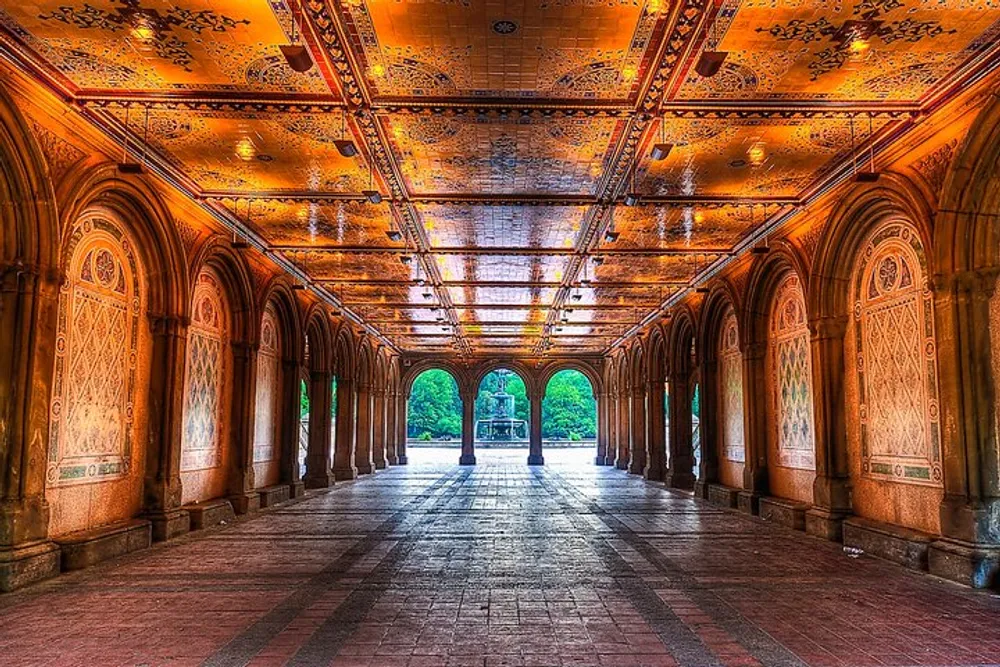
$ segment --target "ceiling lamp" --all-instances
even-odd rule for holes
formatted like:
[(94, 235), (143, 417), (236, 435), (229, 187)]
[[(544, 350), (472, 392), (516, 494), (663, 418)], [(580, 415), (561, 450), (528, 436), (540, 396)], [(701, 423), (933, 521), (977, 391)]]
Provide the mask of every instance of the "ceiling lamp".
[(309, 71), (314, 65), (306, 47), (301, 44), (297, 44), (296, 35), (296, 23), (294, 11), (291, 12), (291, 25), (292, 29), (291, 44), (285, 45), (280, 45), (279, 47), (287, 63), (292, 70), (302, 73)]
[[(128, 155), (129, 141), (129, 124), (130, 106), (125, 106), (125, 126), (123, 146), (123, 156), (122, 160), (117, 167), (119, 172), (125, 174), (143, 174), (143, 166), (141, 162), (131, 162)], [(144, 137), (142, 151), (142, 159), (144, 162), (145, 156), (145, 149), (148, 138), (148, 129), (149, 109), (147, 105), (145, 109), (145, 120)]]
[(634, 165), (631, 174), (631, 185), (630, 190), (625, 194), (624, 201), (625, 206), (632, 207), (636, 206), (639, 202), (640, 197), (636, 188), (636, 170), (638, 165)]
[(422, 294), (422, 295), (425, 300), (429, 300), (433, 298), (433, 293), (428, 287)]
[[(237, 250), (249, 248), (249, 243), (243, 238), (238, 235), (236, 225), (233, 226), (233, 236), (230, 244), (232, 248)], [(251, 215), (251, 207), (252, 201), (248, 200), (246, 216), (246, 223), (248, 228), (250, 227)], [(234, 205), (234, 214), (235, 216), (238, 201)]]
[(405, 254), (400, 256), (400, 262), (405, 265), (409, 265), (412, 261), (412, 256), (408, 254)]
[(695, 66), (695, 70), (701, 77), (710, 78), (716, 75), (725, 61), (728, 55), (726, 51), (715, 50), (718, 46), (717, 24), (714, 19), (710, 28), (711, 33), (706, 39), (706, 48), (701, 54)]
[(333, 142), (341, 156), (348, 158), (352, 158), (358, 155), (358, 149), (355, 143), (347, 137), (346, 130), (346, 111), (342, 109), (341, 114), (342, 125), (341, 130), (341, 138)]
[[(615, 229), (614, 210), (612, 207), (610, 215), (611, 216), (609, 225), (604, 234), (604, 239), (609, 243), (614, 243), (619, 239), (620, 233)], [(599, 264), (596, 257), (595, 258), (595, 264)], [(602, 258), (601, 262), (603, 262)]]
[(394, 223), (390, 217), (389, 228), (385, 233), (387, 237), (390, 241), (397, 242), (402, 240), (403, 236), (402, 231), (396, 228)]
[(655, 161), (661, 161), (667, 158), (673, 148), (673, 144), (660, 142), (653, 145), (650, 155), (650, 158)]
[(362, 194), (368, 202), (374, 205), (380, 204), (383, 200), (381, 193), (374, 188), (374, 167), (370, 160), (369, 166), (370, 178), (369, 190), (362, 190)]
[[(762, 245), (751, 246), (750, 253), (754, 255), (763, 255), (768, 254), (770, 250), (768, 244), (767, 237), (765, 234)], [(751, 230), (754, 226), (754, 208), (752, 204), (750, 210), (751, 215), (750, 224)], [(766, 205), (765, 206), (763, 223), (766, 225), (767, 220)]]
[(879, 180), (880, 174), (875, 170), (874, 153), (873, 123), (871, 114), (869, 116), (869, 162), (867, 170), (858, 168), (857, 157), (854, 153), (854, 139), (853, 116), (851, 118), (852, 159), (854, 168), (854, 181), (858, 183), (872, 183)]
[(695, 66), (696, 71), (701, 77), (710, 78), (716, 75), (721, 68), (728, 55), (728, 52), (720, 51), (703, 51)]

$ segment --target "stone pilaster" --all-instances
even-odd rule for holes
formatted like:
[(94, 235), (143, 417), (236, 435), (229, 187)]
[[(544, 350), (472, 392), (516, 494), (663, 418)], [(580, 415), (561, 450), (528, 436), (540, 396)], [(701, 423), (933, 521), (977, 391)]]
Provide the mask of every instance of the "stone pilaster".
[(355, 459), (355, 466), (359, 474), (371, 474), (374, 470), (372, 451), (373, 426), (372, 421), (372, 396), (370, 386), (364, 382), (359, 382), (357, 397), (358, 402)]
[(631, 403), (631, 413), (629, 437), (630, 444), (628, 472), (632, 474), (643, 474), (647, 466), (646, 433), (646, 423), (647, 417), (645, 384), (638, 384), (632, 388)]
[(257, 346), (238, 341), (232, 345), (233, 370), (232, 409), (231, 414), (230, 443), (231, 453), (229, 464), (228, 498), (236, 514), (246, 514), (260, 509), (260, 495), (255, 490), (255, 473), (253, 463), (257, 362)]
[(373, 450), (372, 455), (374, 468), (378, 470), (385, 469), (388, 464), (386, 450), (387, 417), (386, 410), (386, 391), (380, 387), (373, 391), (373, 417), (372, 421), (373, 429), (372, 446)]
[(355, 454), (355, 428), (357, 413), (357, 397), (354, 387), (354, 380), (347, 376), (338, 378), (337, 394), (338, 398), (337, 431), (335, 443), (333, 473), (337, 480), (350, 480), (357, 478), (358, 472), (354, 462)]
[(306, 462), (306, 473), (303, 480), (306, 488), (327, 488), (333, 484), (334, 478), (330, 466), (332, 390), (333, 374), (327, 370), (315, 370), (310, 373), (309, 395), (310, 403), (308, 451)]
[(646, 467), (643, 474), (646, 479), (652, 481), (662, 481), (665, 473), (666, 444), (665, 439), (664, 388), (663, 380), (651, 380), (647, 382), (646, 433), (645, 437), (647, 457)]
[(529, 448), (528, 465), (544, 465), (544, 461), (542, 449), (542, 398), (537, 394), (541, 393), (536, 391), (529, 398), (530, 412), (529, 435)]

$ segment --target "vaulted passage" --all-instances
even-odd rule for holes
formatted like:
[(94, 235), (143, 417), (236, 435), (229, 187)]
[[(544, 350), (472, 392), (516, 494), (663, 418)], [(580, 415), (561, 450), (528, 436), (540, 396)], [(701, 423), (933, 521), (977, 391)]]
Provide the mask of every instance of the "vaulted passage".
[(457, 466), (448, 450), (426, 450), (424, 462), (347, 484), (233, 525), (180, 540), (0, 599), (0, 644), (5, 664), (352, 665), (450, 666), (455, 665), (791, 665), (976, 664), (993, 662), (1000, 644), (1000, 601), (869, 558), (845, 559), (839, 546), (710, 506), (683, 493), (657, 488), (612, 469), (571, 463), (573, 455), (549, 455), (546, 467), (527, 467), (519, 451), (495, 452), (477, 467)]
[(575, 665), (1000, 664), (1000, 418), (1000, 0), (31, 0), (0, 0), (0, 665), (463, 665), (467, 667)]

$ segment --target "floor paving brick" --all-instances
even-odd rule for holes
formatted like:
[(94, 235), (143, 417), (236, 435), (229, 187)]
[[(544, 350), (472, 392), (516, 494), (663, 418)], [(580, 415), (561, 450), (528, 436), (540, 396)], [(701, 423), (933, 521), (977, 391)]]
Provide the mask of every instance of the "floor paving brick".
[(589, 466), (584, 453), (546, 452), (546, 467), (526, 467), (523, 452), (482, 451), (477, 467), (459, 467), (455, 450), (416, 449), (409, 466), (392, 468), (217, 529), (201, 532), (0, 598), (0, 665), (122, 665), (459, 667), (530, 666), (984, 665), (1000, 664), (1000, 600), (991, 593), (974, 591), (868, 557), (848, 558), (838, 546), (720, 509), (612, 468)]

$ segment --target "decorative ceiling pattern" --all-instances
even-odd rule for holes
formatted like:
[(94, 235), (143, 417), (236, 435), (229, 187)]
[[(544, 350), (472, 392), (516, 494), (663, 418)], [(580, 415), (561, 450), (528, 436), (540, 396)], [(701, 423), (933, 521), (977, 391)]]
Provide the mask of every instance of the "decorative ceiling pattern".
[[(1000, 40), (1000, 0), (672, 0), (496, 0), (37, 0), (0, 3), (0, 45), (12, 59), (77, 105), (136, 161), (167, 177), (209, 210), (303, 271), (311, 288), (370, 325), (403, 352), (523, 355), (599, 353), (671, 300), (699, 285), (718, 263), (741, 251), (828, 186), (876, 163), (912, 126), (915, 117), (997, 62)], [(299, 73), (286, 63), (280, 46), (303, 44), (313, 66)], [(697, 73), (702, 54), (721, 52), (725, 59), (713, 77)]]

